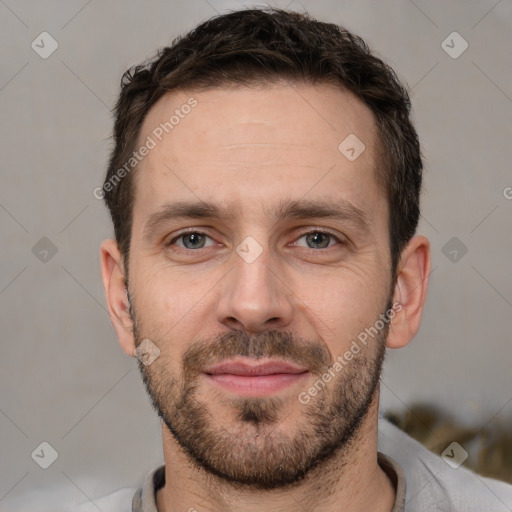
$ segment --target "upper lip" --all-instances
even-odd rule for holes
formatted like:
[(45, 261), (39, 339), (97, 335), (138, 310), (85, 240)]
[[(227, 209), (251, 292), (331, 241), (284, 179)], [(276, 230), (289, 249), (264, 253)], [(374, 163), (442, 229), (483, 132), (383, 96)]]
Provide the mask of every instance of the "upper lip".
[(210, 375), (227, 374), (246, 376), (260, 376), (285, 373), (292, 374), (299, 374), (307, 371), (307, 369), (282, 360), (268, 360), (264, 362), (251, 362), (247, 359), (244, 361), (239, 361), (228, 360), (210, 366), (203, 372)]

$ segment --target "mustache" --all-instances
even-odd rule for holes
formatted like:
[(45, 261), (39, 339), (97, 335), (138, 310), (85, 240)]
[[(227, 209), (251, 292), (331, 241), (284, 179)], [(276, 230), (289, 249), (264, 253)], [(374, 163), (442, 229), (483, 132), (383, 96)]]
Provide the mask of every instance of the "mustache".
[(258, 335), (252, 335), (240, 330), (234, 330), (220, 335), (211, 340), (200, 340), (193, 343), (186, 351), (183, 356), (183, 367), (185, 379), (190, 380), (198, 376), (205, 367), (236, 356), (243, 356), (256, 359), (267, 358), (277, 358), (306, 367), (311, 373), (321, 375), (333, 362), (331, 355), (325, 345), (285, 332), (276, 330), (270, 330)]

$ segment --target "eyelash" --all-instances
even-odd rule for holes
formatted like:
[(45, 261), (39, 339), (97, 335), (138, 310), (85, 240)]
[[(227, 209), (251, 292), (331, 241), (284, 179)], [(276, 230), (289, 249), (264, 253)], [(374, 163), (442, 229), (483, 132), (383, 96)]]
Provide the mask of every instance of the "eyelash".
[[(297, 239), (299, 239), (309, 234), (322, 234), (327, 235), (336, 240), (339, 244), (343, 245), (344, 243), (341, 239), (329, 231), (327, 231), (320, 229), (314, 229), (307, 231), (303, 232), (299, 235)], [(172, 239), (167, 245), (171, 246), (178, 240), (186, 235), (195, 234), (203, 235), (213, 240), (208, 234), (194, 229), (190, 229), (182, 232), (177, 236)], [(197, 252), (202, 249), (206, 249), (209, 247), (205, 247), (197, 249), (189, 249), (185, 247), (178, 247), (180, 251), (193, 252)], [(329, 249), (334, 246), (329, 246), (329, 247), (318, 249), (307, 247), (302, 248), (318, 252), (320, 250), (325, 250)]]

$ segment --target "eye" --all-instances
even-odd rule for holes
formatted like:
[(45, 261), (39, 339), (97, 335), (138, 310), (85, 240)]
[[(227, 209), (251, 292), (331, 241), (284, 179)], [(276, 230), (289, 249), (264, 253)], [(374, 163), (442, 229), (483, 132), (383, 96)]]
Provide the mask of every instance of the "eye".
[[(210, 246), (214, 246), (218, 243), (203, 232), (195, 231), (188, 231), (181, 234), (171, 240), (168, 244), (170, 246), (175, 245), (180, 248), (186, 250), (193, 250), (202, 249)], [(293, 245), (304, 247), (311, 249), (326, 249), (338, 243), (344, 243), (337, 237), (329, 232), (316, 229), (302, 234), (297, 240), (305, 239), (306, 245), (302, 245), (297, 243)], [(212, 242), (207, 245), (207, 239), (208, 239)]]
[(301, 235), (298, 240), (305, 238), (306, 242), (308, 248), (315, 249), (325, 249), (335, 244), (330, 244), (330, 242), (336, 242), (341, 243), (341, 240), (329, 232), (318, 230), (313, 230), (308, 232)]
[(170, 241), (168, 245), (174, 245), (178, 241), (182, 240), (182, 244), (177, 243), (176, 245), (181, 248), (188, 250), (201, 249), (206, 247), (206, 239), (210, 239), (213, 243), (210, 244), (210, 246), (217, 244), (213, 239), (204, 233), (196, 231), (190, 231), (181, 234)]

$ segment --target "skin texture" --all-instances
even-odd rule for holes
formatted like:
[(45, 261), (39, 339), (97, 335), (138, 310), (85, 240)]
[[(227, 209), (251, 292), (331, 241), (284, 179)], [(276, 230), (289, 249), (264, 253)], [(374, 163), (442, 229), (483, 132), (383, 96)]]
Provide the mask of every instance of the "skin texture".
[[(138, 364), (155, 407), (162, 418), (162, 435), (166, 469), (166, 486), (157, 494), (159, 512), (194, 509), (214, 511), (296, 510), (299, 502), (305, 511), (349, 511), (390, 511), (395, 499), (393, 486), (377, 463), (378, 382), (385, 346), (397, 349), (409, 343), (418, 330), (426, 296), (430, 266), (429, 241), (423, 236), (414, 236), (401, 255), (396, 283), (391, 280), (387, 198), (375, 179), (376, 159), (375, 121), (372, 112), (354, 96), (329, 86), (282, 82), (258, 87), (226, 87), (204, 91), (176, 91), (165, 95), (149, 110), (139, 137), (141, 145), (157, 126), (193, 97), (198, 103), (143, 159), (134, 175), (135, 197), (128, 277), (115, 241), (106, 239), (101, 248), (103, 280), (112, 321), (123, 350), (130, 355), (145, 338), (161, 351), (151, 365)], [(216, 386), (202, 372), (207, 365), (233, 356), (267, 359), (271, 357), (302, 365), (309, 373), (289, 386), (266, 396), (246, 398)], [(391, 321), (356, 354), (306, 405), (297, 398), (301, 392), (307, 391), (366, 328), (372, 327), (393, 302), (399, 305)], [(347, 202), (365, 214), (366, 228), (352, 218), (274, 218), (274, 213), (288, 201)], [(232, 217), (159, 219), (148, 232), (148, 221), (167, 204), (179, 201), (209, 202), (232, 209)], [(349, 134), (355, 134), (365, 145), (365, 152), (351, 162), (337, 148)], [(204, 235), (179, 238), (188, 227)], [(241, 257), (240, 247), (249, 248), (253, 262)], [(333, 236), (314, 235), (319, 229)], [(125, 286), (127, 276), (131, 308)]]

